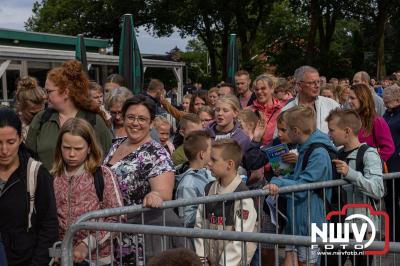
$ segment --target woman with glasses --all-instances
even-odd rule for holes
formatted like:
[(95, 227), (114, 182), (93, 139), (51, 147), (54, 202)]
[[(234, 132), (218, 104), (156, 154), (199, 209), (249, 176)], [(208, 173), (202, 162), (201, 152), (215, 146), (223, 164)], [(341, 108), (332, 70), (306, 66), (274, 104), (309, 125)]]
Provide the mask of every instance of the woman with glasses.
[(208, 127), (211, 123), (215, 121), (215, 112), (213, 108), (209, 106), (204, 106), (199, 110), (198, 114), (201, 121), (202, 127), (204, 129)]
[(107, 96), (105, 103), (106, 108), (111, 116), (111, 130), (113, 134), (113, 141), (126, 136), (126, 132), (124, 126), (124, 121), (122, 115), (122, 107), (127, 99), (133, 96), (132, 92), (128, 90), (128, 89), (124, 87), (120, 87), (111, 91)]
[[(124, 126), (127, 136), (116, 141), (112, 146), (104, 160), (104, 164), (108, 166), (118, 179), (119, 185), (123, 198), (125, 206), (138, 205), (155, 208), (161, 207), (163, 201), (171, 200), (175, 180), (173, 166), (170, 156), (166, 150), (157, 142), (153, 140), (150, 135), (151, 126), (155, 117), (155, 106), (149, 99), (142, 95), (136, 95), (125, 102), (122, 108), (122, 114)], [(130, 265), (136, 262), (135, 246), (128, 243), (137, 243), (134, 235), (126, 234), (123, 238), (123, 265)], [(129, 222), (133, 223), (137, 222), (136, 218), (131, 217)], [(141, 214), (139, 220), (141, 224)]]
[(27, 147), (32, 151), (36, 159), (40, 160), (47, 169), (51, 170), (54, 159), (57, 137), (61, 127), (68, 119), (77, 117), (86, 119), (94, 127), (98, 141), (101, 145), (103, 152), (107, 151), (111, 145), (112, 136), (110, 131), (105, 124), (106, 119), (98, 107), (89, 97), (89, 80), (87, 74), (83, 71), (81, 63), (77, 59), (64, 62), (60, 67), (54, 68), (48, 72), (45, 87), (50, 108), (38, 113), (34, 118), (30, 126), (27, 137), (26, 142)]

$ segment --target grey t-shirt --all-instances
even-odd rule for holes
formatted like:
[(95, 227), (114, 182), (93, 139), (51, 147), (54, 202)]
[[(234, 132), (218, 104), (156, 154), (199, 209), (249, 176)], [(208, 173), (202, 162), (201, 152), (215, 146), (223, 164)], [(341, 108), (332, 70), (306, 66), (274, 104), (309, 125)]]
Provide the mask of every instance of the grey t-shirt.
[(373, 98), (375, 106), (376, 112), (377, 112), (379, 116), (383, 116), (384, 112), (385, 114), (386, 109), (382, 98), (380, 97), (375, 93), (373, 93)]

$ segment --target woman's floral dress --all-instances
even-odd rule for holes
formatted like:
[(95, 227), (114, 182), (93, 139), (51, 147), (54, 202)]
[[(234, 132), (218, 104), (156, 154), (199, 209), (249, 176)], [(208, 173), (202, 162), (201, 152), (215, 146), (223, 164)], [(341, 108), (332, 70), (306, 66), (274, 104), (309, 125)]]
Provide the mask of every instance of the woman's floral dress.
[[(157, 142), (152, 140), (143, 144), (119, 161), (112, 165), (108, 164), (117, 149), (126, 139), (125, 137), (118, 140), (113, 144), (104, 160), (104, 164), (109, 166), (111, 170), (117, 178), (124, 202), (124, 206), (141, 205), (146, 194), (148, 194), (151, 190), (149, 179), (160, 175), (166, 172), (173, 172), (174, 168), (169, 153)], [(143, 250), (143, 239), (142, 235), (127, 234), (123, 234), (122, 244), (122, 257), (123, 265), (137, 265), (143, 265), (143, 256), (142, 252), (136, 252), (136, 245), (139, 251)], [(121, 247), (118, 247), (117, 254)], [(135, 257), (138, 253), (138, 258)]]

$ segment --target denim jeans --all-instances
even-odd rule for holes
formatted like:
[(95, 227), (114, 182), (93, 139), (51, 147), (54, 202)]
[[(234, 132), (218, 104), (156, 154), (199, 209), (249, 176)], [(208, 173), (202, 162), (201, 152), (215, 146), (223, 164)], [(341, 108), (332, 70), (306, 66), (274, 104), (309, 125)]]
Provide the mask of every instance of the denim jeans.
[(0, 239), (0, 266), (5, 266), (9, 265), (7, 263), (7, 259), (4, 246), (3, 242)]

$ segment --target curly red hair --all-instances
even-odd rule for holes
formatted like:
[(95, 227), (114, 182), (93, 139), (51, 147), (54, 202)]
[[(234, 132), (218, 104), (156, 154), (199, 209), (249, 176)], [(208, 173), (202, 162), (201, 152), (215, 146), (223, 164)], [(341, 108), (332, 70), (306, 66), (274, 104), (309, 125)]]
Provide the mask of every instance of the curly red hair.
[(49, 71), (47, 75), (47, 79), (53, 82), (55, 86), (57, 86), (61, 93), (68, 89), (68, 96), (73, 103), (77, 109), (96, 113), (102, 115), (99, 108), (96, 105), (89, 97), (89, 79), (87, 75), (83, 70), (82, 65), (78, 60), (70, 60), (65, 62), (59, 67), (54, 68)]

